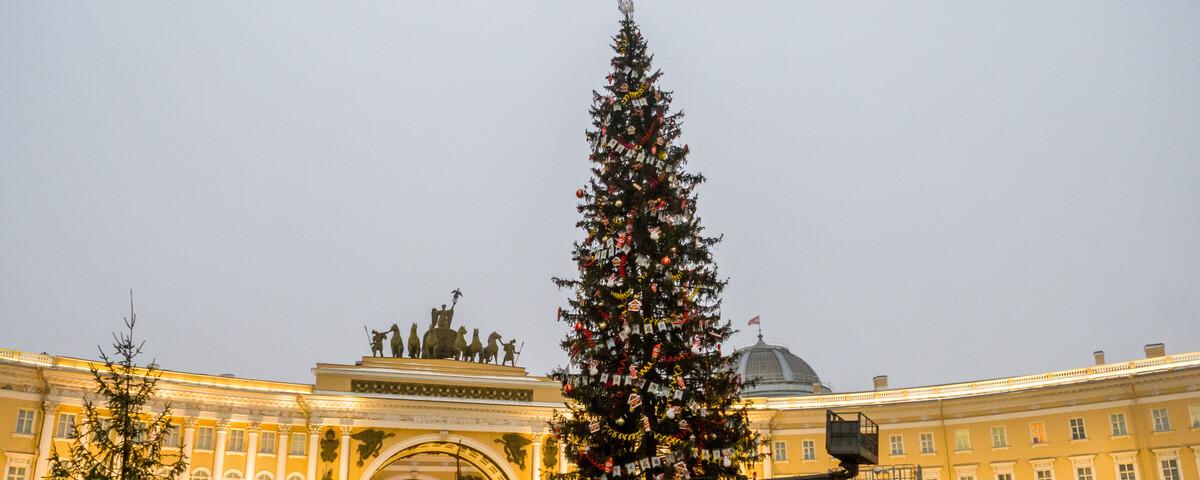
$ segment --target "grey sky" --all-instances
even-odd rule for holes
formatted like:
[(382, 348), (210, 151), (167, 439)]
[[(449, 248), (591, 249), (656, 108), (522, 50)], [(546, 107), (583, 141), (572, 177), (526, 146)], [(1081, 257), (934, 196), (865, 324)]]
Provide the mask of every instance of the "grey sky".
[[(167, 368), (306, 382), (315, 362), (349, 362), (366, 351), (362, 325), (427, 323), (428, 309), (464, 289), (455, 321), (516, 337), (527, 344), (521, 362), (539, 374), (564, 361), (554, 311), (564, 297), (548, 278), (571, 273), (570, 242), (577, 237), (574, 190), (587, 179), (585, 132), (591, 90), (603, 84), (618, 14), (611, 1), (337, 2), (1, 2), (0, 15), (0, 346), (89, 358), (120, 324), (129, 287), (135, 289), (146, 350)], [(1145, 342), (1165, 341), (1169, 351), (1200, 350), (1200, 54), (1200, 2), (713, 2), (639, 1), (637, 17), (685, 119), (692, 168), (709, 176), (698, 207), (709, 228), (726, 235), (716, 259), (729, 278), (724, 314), (739, 323), (760, 313), (768, 339), (782, 340), (840, 390), (868, 388), (871, 375), (887, 373), (894, 385), (909, 386), (1085, 366), (1095, 348), (1115, 359), (1136, 358)]]

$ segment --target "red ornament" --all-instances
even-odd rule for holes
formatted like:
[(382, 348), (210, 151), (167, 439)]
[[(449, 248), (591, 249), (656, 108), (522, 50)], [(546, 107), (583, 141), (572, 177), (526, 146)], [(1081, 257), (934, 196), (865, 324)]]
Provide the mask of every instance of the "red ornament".
[(668, 256), (664, 256), (661, 261), (662, 265), (666, 266), (670, 266), (671, 260)]
[(577, 198), (583, 198), (585, 195), (585, 190), (581, 188), (576, 191), (576, 194)]
[(563, 389), (565, 393), (571, 393), (573, 389), (572, 384), (568, 383), (564, 385)]

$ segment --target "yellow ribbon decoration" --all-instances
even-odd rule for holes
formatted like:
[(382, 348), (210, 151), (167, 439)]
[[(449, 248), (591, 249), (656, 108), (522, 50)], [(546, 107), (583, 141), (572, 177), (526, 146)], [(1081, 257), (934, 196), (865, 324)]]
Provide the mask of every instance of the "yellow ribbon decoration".
[(615, 292), (611, 294), (614, 298), (618, 300), (623, 301), (629, 298), (633, 294), (633, 290), (630, 289), (624, 292)]

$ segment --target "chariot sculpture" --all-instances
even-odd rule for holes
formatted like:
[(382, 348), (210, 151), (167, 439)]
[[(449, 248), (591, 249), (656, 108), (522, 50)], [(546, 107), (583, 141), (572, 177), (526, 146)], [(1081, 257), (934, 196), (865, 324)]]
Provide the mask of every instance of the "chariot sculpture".
[(372, 330), (367, 333), (372, 356), (384, 357), (385, 340), (392, 336), (387, 342), (392, 358), (404, 358), (406, 345), (408, 358), (441, 359), (451, 359), (478, 363), (507, 364), (514, 366), (521, 350), (516, 347), (517, 341), (513, 339), (507, 342), (502, 341), (503, 337), (495, 331), (488, 335), (486, 343), (480, 340), (479, 328), (473, 328), (468, 340), (468, 329), (459, 325), (456, 330), (453, 325), (454, 311), (458, 301), (463, 295), (460, 289), (455, 289), (451, 292), (452, 301), (448, 309), (444, 303), (440, 308), (431, 308), (429, 325), (423, 334), (418, 334), (419, 328), (417, 323), (413, 322), (406, 342), (397, 323), (392, 324), (390, 328), (382, 331)]

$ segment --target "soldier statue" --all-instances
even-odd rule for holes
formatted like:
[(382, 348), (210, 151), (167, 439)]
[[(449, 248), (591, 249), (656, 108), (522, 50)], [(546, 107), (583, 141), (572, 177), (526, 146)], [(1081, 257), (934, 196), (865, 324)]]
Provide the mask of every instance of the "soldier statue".
[(376, 330), (371, 330), (371, 344), (372, 356), (382, 357), (384, 356), (383, 343), (387, 335), (386, 331), (384, 332), (380, 332)]
[(515, 348), (516, 340), (514, 339), (510, 341), (503, 343), (504, 355), (503, 362), (502, 360), (501, 365), (510, 364), (515, 367), (515, 358), (516, 346)]

